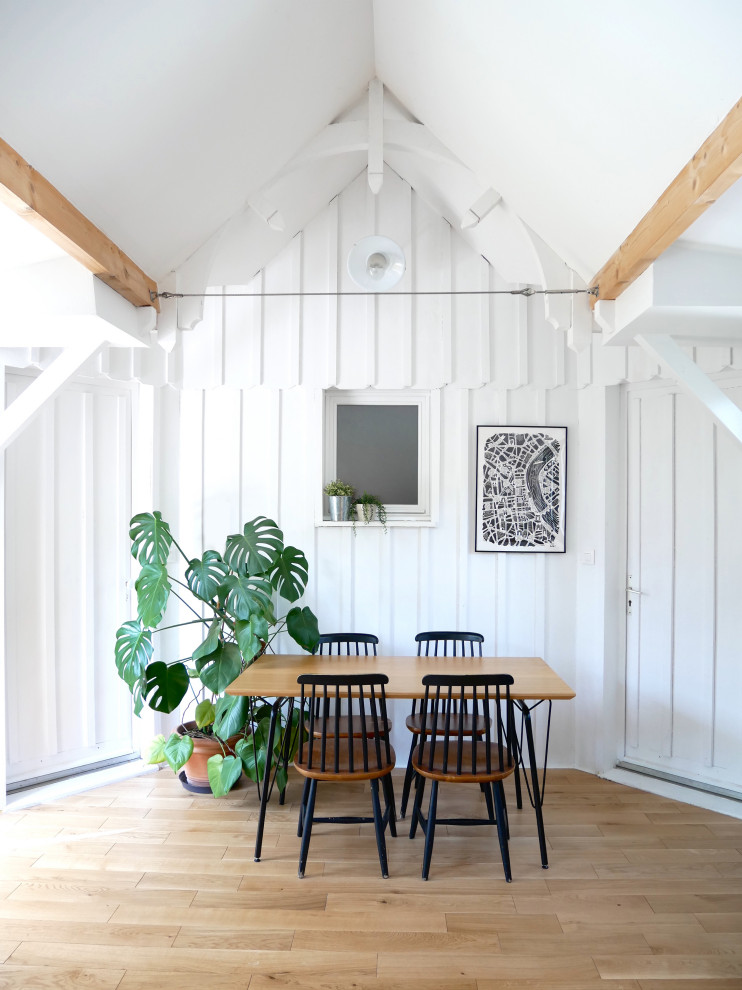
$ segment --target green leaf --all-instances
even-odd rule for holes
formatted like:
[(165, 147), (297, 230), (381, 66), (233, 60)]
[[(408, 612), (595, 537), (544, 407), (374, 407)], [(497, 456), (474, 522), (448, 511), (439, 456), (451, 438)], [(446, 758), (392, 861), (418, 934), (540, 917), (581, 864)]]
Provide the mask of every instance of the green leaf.
[(161, 619), (167, 605), (171, 587), (165, 566), (160, 564), (147, 564), (143, 566), (135, 585), (138, 603), (138, 615), (143, 624), (151, 628), (157, 626)]
[(245, 724), (247, 716), (247, 698), (243, 696), (224, 696), (217, 700), (214, 723), (214, 732), (221, 740), (225, 741), (231, 736), (242, 730)]
[(242, 771), (241, 761), (237, 757), (231, 756), (224, 757), (218, 753), (207, 760), (207, 769), (210, 786), (215, 797), (221, 797), (228, 793), (238, 780)]
[(160, 511), (152, 513), (144, 513), (136, 515), (131, 519), (129, 534), (132, 541), (131, 553), (142, 564), (155, 564), (165, 565), (172, 545), (172, 537), (168, 523), (163, 520)]
[(208, 699), (204, 699), (196, 706), (195, 713), (195, 719), (197, 728), (201, 729), (213, 723), (215, 719), (216, 711), (212, 702)]
[(235, 636), (239, 648), (246, 665), (250, 664), (261, 651), (270, 629), (269, 622), (262, 616), (254, 615), (246, 620), (236, 620), (235, 625)]
[(301, 608), (295, 607), (290, 610), (286, 617), (286, 623), (287, 631), (299, 646), (311, 653), (317, 646), (319, 639), (318, 621), (312, 612), (308, 607)]
[(224, 560), (233, 570), (243, 570), (252, 575), (262, 574), (272, 568), (278, 556), (283, 551), (283, 534), (274, 521), (263, 516), (259, 516), (244, 525), (243, 534), (233, 534), (227, 538)]
[(185, 573), (187, 584), (194, 595), (201, 600), (208, 602), (217, 596), (220, 586), (229, 573), (229, 568), (224, 562), (220, 554), (215, 551), (209, 550), (204, 553), (202, 559), (196, 558), (189, 561), (189, 565)]
[(213, 653), (217, 648), (220, 641), (221, 623), (219, 619), (215, 617), (210, 626), (209, 631), (205, 639), (192, 654), (192, 658), (194, 662)]
[(304, 592), (308, 579), (308, 564), (304, 553), (296, 548), (290, 546), (285, 548), (277, 559), (271, 572), (271, 584), (286, 601), (295, 602)]
[(170, 713), (176, 709), (187, 692), (189, 680), (185, 665), (180, 661), (169, 666), (161, 660), (148, 665), (145, 672), (146, 684), (145, 693), (150, 709), (165, 713)]
[(145, 756), (145, 762), (149, 764), (156, 764), (165, 762), (166, 758), (164, 750), (166, 740), (164, 735), (160, 734), (155, 737), (150, 744)]
[(223, 581), (222, 589), (227, 592), (225, 607), (227, 612), (236, 619), (247, 620), (253, 615), (265, 616), (269, 622), (275, 622), (272, 607), (272, 588), (269, 581), (240, 573), (230, 575)]
[(152, 657), (153, 649), (150, 630), (143, 629), (141, 623), (137, 620), (132, 620), (124, 623), (117, 631), (115, 649), (115, 662), (120, 677), (126, 682), (133, 694), (136, 685), (144, 674), (147, 665)]
[(286, 768), (282, 765), (277, 768), (276, 775), (276, 785), (278, 788), (279, 792), (283, 792), (286, 788), (288, 780), (288, 774)]
[(221, 694), (238, 675), (242, 667), (240, 650), (235, 643), (224, 643), (220, 641), (214, 651), (207, 656), (196, 660), (196, 666), (202, 683), (215, 694)]
[(238, 741), (235, 746), (235, 752), (241, 759), (245, 773), (252, 780), (256, 782), (265, 780), (265, 776), (267, 757), (267, 740), (269, 728), (269, 718), (265, 718), (256, 725), (252, 734)]
[(190, 758), (193, 752), (193, 740), (190, 736), (182, 735), (174, 731), (165, 743), (163, 749), (164, 757), (171, 769), (176, 773), (181, 769)]

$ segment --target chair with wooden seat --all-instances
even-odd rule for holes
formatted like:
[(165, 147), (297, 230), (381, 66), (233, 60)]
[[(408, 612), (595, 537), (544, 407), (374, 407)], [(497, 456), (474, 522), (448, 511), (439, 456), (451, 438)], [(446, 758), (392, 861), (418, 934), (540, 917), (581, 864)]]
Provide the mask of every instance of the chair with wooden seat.
[[(417, 645), (417, 655), (448, 657), (453, 656), (482, 656), (482, 645), (484, 637), (480, 633), (470, 632), (438, 631), (419, 632), (415, 637)], [(403, 786), (400, 814), (400, 819), (405, 817), (413, 778), (412, 755), (417, 745), (422, 723), (422, 706), (418, 707), (417, 703), (413, 701), (410, 715), (406, 718), (406, 724), (411, 733), (412, 737)], [(472, 724), (464, 709), (462, 723), (464, 735), (471, 735)], [(455, 711), (452, 731), (458, 731), (459, 712)]]
[[(424, 677), (425, 695), (422, 713), (422, 727), (412, 759), (416, 785), (409, 838), (414, 838), (419, 823), (425, 831), (422, 878), (428, 880), (436, 824), (475, 825), (496, 824), (505, 877), (509, 883), (512, 879), (508, 845), (509, 835), (503, 781), (515, 771), (515, 759), (512, 749), (513, 733), (510, 688), (515, 679), (509, 674), (477, 675), (428, 675)], [(491, 791), (494, 813), (488, 801), (488, 819), (437, 819), (438, 784), (443, 783), (474, 783)], [(455, 732), (453, 712), (455, 706), (460, 712), (466, 704), (473, 723), (473, 731), (467, 737), (462, 719), (457, 719)], [(427, 818), (423, 815), (421, 807), (426, 780), (432, 781)]]
[[(331, 656), (376, 656), (379, 639), (376, 635), (360, 633), (333, 633), (320, 635), (315, 654)], [(354, 731), (357, 737), (363, 731), (370, 736), (374, 735), (375, 727), (370, 718), (366, 721), (365, 725), (357, 718), (354, 724)], [(346, 715), (339, 719), (338, 728), (340, 737), (348, 737), (348, 719)], [(387, 719), (384, 724), (387, 732), (391, 731), (391, 722)], [(320, 732), (319, 722), (315, 731)]]
[[(384, 727), (388, 723), (384, 685), (389, 682), (386, 674), (359, 675), (302, 675), (296, 680), (301, 687), (301, 711), (305, 712), (307, 734), (301, 732), (299, 747), (294, 763), (296, 769), (305, 779), (300, 808), (297, 834), (302, 838), (298, 875), (304, 876), (313, 823), (374, 823), (382, 877), (388, 877), (385, 831), (388, 826), (392, 836), (396, 836), (396, 814), (391, 774), (395, 764), (395, 755)], [(373, 817), (339, 817), (315, 818), (314, 811), (318, 782), (340, 783), (370, 780)], [(356, 728), (369, 722), (374, 726), (373, 736)], [(348, 731), (342, 736), (340, 729), (340, 719), (347, 719)], [(382, 784), (385, 806), (382, 813), (379, 793), (379, 780)]]

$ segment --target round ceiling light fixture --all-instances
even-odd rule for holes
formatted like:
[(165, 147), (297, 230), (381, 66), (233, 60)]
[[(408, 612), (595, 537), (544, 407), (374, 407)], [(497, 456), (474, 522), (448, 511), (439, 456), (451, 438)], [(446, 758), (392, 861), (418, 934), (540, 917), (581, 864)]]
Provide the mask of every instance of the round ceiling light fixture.
[(349, 275), (355, 284), (368, 291), (375, 292), (387, 291), (398, 283), (403, 276), (406, 268), (404, 253), (399, 245), (388, 237), (377, 235), (369, 235), (358, 241), (349, 252), (347, 267)]

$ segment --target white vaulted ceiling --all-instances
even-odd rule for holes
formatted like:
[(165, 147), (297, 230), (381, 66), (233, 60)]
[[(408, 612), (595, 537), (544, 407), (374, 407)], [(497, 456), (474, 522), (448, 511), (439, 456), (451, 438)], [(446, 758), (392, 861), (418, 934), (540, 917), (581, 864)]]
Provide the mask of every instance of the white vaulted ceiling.
[[(452, 168), (389, 148), (386, 161), (446, 215), (468, 205), (464, 197), (491, 188), (501, 194), (507, 223), (524, 223), (588, 282), (742, 94), (742, 6), (732, 0), (628, 0), (619, 7), (583, 0), (299, 0), (60, 0), (0, 0), (0, 134), (151, 276), (160, 281), (219, 232), (241, 242), (247, 278), (284, 244), (246, 206), (268, 188), (283, 196), (289, 229), (311, 218), (366, 165), (363, 153), (306, 168), (282, 184), (273, 180), (323, 130), (363, 100), (370, 79), (379, 77), (402, 118), (416, 120), (468, 168), (468, 180)], [(504, 230), (493, 225), (480, 253), (495, 256)]]

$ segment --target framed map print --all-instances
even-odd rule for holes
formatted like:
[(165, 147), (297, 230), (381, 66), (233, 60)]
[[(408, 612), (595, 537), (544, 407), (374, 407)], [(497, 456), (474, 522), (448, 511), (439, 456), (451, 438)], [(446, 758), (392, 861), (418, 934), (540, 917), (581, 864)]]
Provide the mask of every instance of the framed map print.
[(566, 427), (477, 426), (477, 461), (475, 527), (475, 550), (479, 552), (533, 552), (563, 553), (565, 549), (566, 473)]

